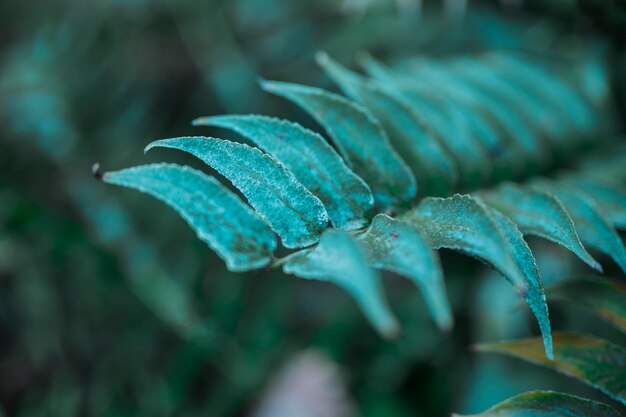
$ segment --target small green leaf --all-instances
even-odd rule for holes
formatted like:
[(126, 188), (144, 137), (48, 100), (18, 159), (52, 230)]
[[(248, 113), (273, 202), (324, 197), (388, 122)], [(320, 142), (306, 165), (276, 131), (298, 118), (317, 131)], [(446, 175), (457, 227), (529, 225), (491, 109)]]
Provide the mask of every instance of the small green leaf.
[(152, 164), (106, 173), (102, 177), (105, 182), (136, 189), (161, 200), (177, 211), (196, 233), (200, 239), (207, 243), (226, 263), (229, 269), (235, 271), (244, 271), (261, 268), (269, 263), (276, 246), (276, 238), (266, 225), (249, 206), (244, 203), (233, 193), (220, 184), (217, 180), (191, 168), (170, 164)]
[(595, 201), (605, 214), (608, 220), (618, 229), (626, 229), (626, 190), (622, 187), (611, 182), (580, 175), (564, 177), (562, 181), (574, 188), (578, 189), (588, 194)]
[(498, 212), (490, 209), (478, 199), (458, 194), (449, 198), (427, 198), (414, 210), (401, 218), (406, 221), (417, 225), (424, 233), (433, 248), (446, 248), (459, 251), (482, 260), (493, 267), (505, 277), (524, 297), (538, 321), (545, 343), (546, 354), (551, 357), (552, 351), (548, 311), (539, 276), (533, 256), (515, 224)]
[(146, 151), (156, 147), (179, 149), (197, 157), (226, 177), (234, 186), (240, 190), (259, 214), (280, 237), (284, 246), (288, 248), (297, 248), (315, 244), (328, 224), (328, 216), (321, 201), (307, 190), (295, 177), (273, 158), (257, 149), (244, 144), (207, 137), (183, 137), (156, 141), (146, 146)]
[(363, 107), (340, 96), (321, 89), (282, 82), (263, 81), (262, 87), (267, 91), (292, 101), (306, 111), (324, 127), (333, 140), (339, 151), (351, 167), (371, 188), (378, 204), (384, 207), (405, 205), (417, 194), (417, 186), (411, 170), (391, 146), (386, 134), (378, 122)]
[(563, 282), (547, 290), (550, 300), (561, 300), (590, 309), (614, 325), (622, 331), (626, 333), (626, 287), (623, 283), (613, 279), (602, 277), (585, 277)]
[(360, 64), (368, 74), (386, 86), (390, 93), (403, 100), (407, 101), (414, 110), (422, 116), (425, 123), (435, 132), (457, 163), (460, 173), (460, 180), (462, 184), (472, 187), (480, 185), (491, 173), (491, 162), (484, 147), (472, 132), (467, 120), (468, 116), (451, 101), (444, 96), (435, 92), (430, 88), (419, 84), (403, 81), (401, 77), (392, 70), (377, 60), (366, 54), (361, 57)]
[(399, 329), (397, 322), (386, 303), (380, 278), (376, 271), (368, 266), (366, 255), (354, 238), (348, 233), (331, 229), (326, 232), (314, 248), (301, 251), (289, 256), (283, 267), (284, 272), (304, 278), (328, 281), (341, 287), (345, 290), (354, 298), (370, 321), (379, 332), (387, 337), (393, 337), (398, 333)]
[(575, 396), (551, 391), (530, 391), (513, 397), (498, 404), (483, 413), (462, 416), (453, 413), (453, 417), (620, 417), (617, 412), (605, 404)]
[(448, 195), (458, 180), (457, 169), (453, 160), (435, 137), (430, 132), (422, 119), (405, 100), (394, 95), (387, 90), (384, 85), (374, 80), (369, 80), (341, 66), (325, 54), (318, 54), (317, 61), (323, 67), (327, 74), (342, 90), (347, 95), (363, 104), (381, 123), (388, 134), (392, 144), (399, 152), (412, 170), (423, 194), (439, 196)]
[(335, 227), (350, 230), (366, 226), (368, 215), (374, 203), (370, 189), (364, 181), (351, 171), (331, 146), (318, 134), (295, 123), (266, 116), (248, 115), (227, 115), (223, 116), (204, 117), (194, 120), (194, 125), (214, 126), (233, 130), (250, 140), (281, 162), (296, 178), (301, 183), (324, 203), (330, 219)]
[(543, 353), (541, 340), (537, 338), (489, 344), (483, 344), (476, 347), (480, 351), (502, 353), (553, 369), (559, 372), (580, 380), (603, 392), (612, 398), (626, 404), (626, 349), (602, 339), (573, 333), (555, 332), (553, 336), (554, 340), (554, 360), (548, 360)]
[(583, 261), (593, 268), (602, 271), (600, 264), (588, 253), (580, 241), (573, 222), (569, 215), (561, 203), (549, 193), (537, 191), (521, 187), (511, 183), (506, 183), (491, 191), (481, 195), (491, 205), (510, 217), (517, 225), (522, 233), (541, 237), (561, 245), (573, 252)]
[(586, 194), (564, 184), (559, 184), (545, 180), (532, 182), (530, 187), (553, 194), (564, 206), (573, 220), (577, 233), (584, 244), (597, 250), (611, 257), (620, 266), (622, 270), (626, 271), (626, 250), (618, 234), (595, 201)]
[(425, 239), (415, 226), (395, 220), (384, 214), (379, 214), (373, 220), (367, 231), (358, 237), (359, 241), (364, 248), (368, 261), (373, 267), (394, 272), (411, 279), (419, 288), (432, 315), (442, 329), (449, 329), (452, 325), (452, 314), (446, 294), (442, 271), (438, 256), (430, 247)]

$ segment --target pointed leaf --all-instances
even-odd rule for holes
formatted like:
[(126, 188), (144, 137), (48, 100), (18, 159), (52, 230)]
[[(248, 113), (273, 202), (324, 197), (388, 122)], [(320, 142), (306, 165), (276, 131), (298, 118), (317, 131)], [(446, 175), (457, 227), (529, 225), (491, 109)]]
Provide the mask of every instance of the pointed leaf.
[(280, 237), (284, 246), (288, 248), (296, 248), (310, 245), (318, 241), (328, 222), (328, 217), (322, 202), (296, 180), (294, 176), (273, 158), (257, 149), (243, 144), (207, 137), (182, 137), (156, 141), (146, 146), (146, 151), (158, 147), (178, 149), (190, 153), (203, 161), (224, 176), (245, 195), (249, 202), (261, 216)]
[(422, 200), (418, 207), (401, 216), (400, 219), (411, 224), (415, 224), (424, 234), (433, 249), (445, 248), (459, 251), (476, 258), (492, 266), (509, 280), (520, 292), (525, 293), (528, 285), (526, 281), (507, 248), (507, 244), (503, 238), (502, 234), (489, 210), (481, 203), (470, 196), (457, 194), (448, 198), (437, 198), (429, 197)]
[(414, 210), (401, 218), (418, 226), (424, 233), (433, 248), (446, 248), (459, 251), (482, 260), (496, 269), (523, 295), (537, 319), (545, 342), (546, 354), (551, 357), (552, 351), (548, 311), (539, 276), (533, 257), (521, 234), (514, 224), (502, 214), (490, 209), (478, 199), (458, 194), (447, 199), (437, 198), (427, 198)]
[(267, 91), (292, 101), (306, 111), (320, 123), (331, 137), (341, 154), (356, 173), (363, 178), (371, 188), (378, 203), (385, 207), (405, 204), (416, 195), (417, 189), (414, 176), (407, 165), (391, 146), (387, 137), (381, 126), (363, 107), (340, 96), (321, 89), (288, 83), (264, 81), (261, 86)]
[(235, 271), (243, 271), (261, 268), (269, 263), (276, 246), (276, 239), (265, 223), (256, 215), (252, 209), (215, 179), (191, 168), (170, 164), (152, 164), (106, 173), (102, 177), (105, 182), (136, 189), (161, 200), (177, 211), (196, 233), (200, 239), (207, 243), (226, 263), (229, 269)]
[(322, 280), (333, 283), (343, 288), (354, 298), (370, 321), (379, 332), (388, 337), (395, 336), (399, 330), (398, 325), (385, 300), (381, 281), (376, 271), (368, 266), (366, 255), (354, 238), (346, 232), (342, 232), (330, 229), (322, 237), (318, 245), (311, 249), (301, 251), (289, 257), (283, 267), (284, 272), (304, 278)]
[(319, 134), (288, 121), (265, 116), (249, 115), (227, 115), (200, 118), (194, 121), (195, 125), (214, 126), (232, 130), (252, 141), (279, 161), (310, 191), (319, 198), (325, 206), (331, 221), (335, 227), (350, 230), (366, 226), (369, 211), (373, 206), (373, 197), (369, 188), (364, 181), (351, 171), (337, 153)]
[(563, 282), (547, 290), (550, 300), (561, 300), (590, 309), (611, 323), (626, 334), (626, 285), (619, 281), (604, 277), (585, 277)]
[(580, 238), (585, 245), (593, 248), (613, 258), (622, 270), (626, 271), (626, 250), (619, 236), (599, 207), (593, 200), (584, 193), (563, 184), (545, 181), (534, 181), (531, 186), (541, 191), (552, 193), (564, 206), (570, 215), (573, 221), (577, 232)]
[(369, 263), (374, 267), (395, 272), (412, 280), (420, 289), (431, 313), (441, 328), (448, 329), (452, 326), (452, 314), (446, 294), (442, 271), (438, 256), (430, 247), (418, 229), (412, 225), (395, 220), (384, 214), (379, 214), (373, 220), (366, 232), (359, 236), (359, 241), (364, 249)]
[(522, 233), (541, 237), (561, 245), (570, 250), (591, 267), (601, 271), (601, 267), (585, 249), (579, 239), (573, 221), (561, 203), (551, 194), (521, 187), (511, 183), (507, 183), (481, 196), (486, 199), (488, 203), (510, 217), (517, 225)]
[(513, 397), (498, 404), (482, 413), (462, 416), (453, 413), (453, 417), (620, 417), (617, 412), (605, 404), (575, 396), (551, 391), (530, 391)]
[(626, 405), (626, 349), (603, 339), (572, 333), (557, 332), (553, 333), (554, 341), (554, 360), (550, 361), (543, 354), (541, 340), (537, 338), (480, 345), (476, 348), (480, 351), (502, 353), (553, 369), (564, 374), (580, 380), (603, 392), (612, 398)]
[(518, 267), (524, 276), (528, 285), (528, 289), (523, 295), (526, 301), (538, 322), (543, 339), (545, 351), (548, 358), (552, 358), (553, 352), (551, 329), (548, 308), (538, 269), (531, 251), (518, 228), (511, 220), (496, 210), (492, 210), (492, 215), (504, 238), (507, 243), (507, 247), (514, 259)]
[(319, 64), (323, 67), (327, 74), (342, 90), (347, 95), (363, 104), (381, 123), (389, 135), (392, 144), (399, 152), (412, 170), (422, 191), (426, 195), (448, 195), (458, 180), (457, 169), (454, 162), (447, 152), (429, 130), (420, 116), (414, 112), (406, 101), (393, 95), (381, 84), (374, 80), (369, 80), (341, 66), (325, 54), (319, 54), (317, 58)]
[(579, 175), (564, 178), (561, 180), (574, 188), (578, 189), (588, 194), (595, 201), (605, 214), (610, 223), (619, 229), (626, 229), (626, 190), (618, 185), (612, 183), (608, 181), (603, 181), (599, 179)]

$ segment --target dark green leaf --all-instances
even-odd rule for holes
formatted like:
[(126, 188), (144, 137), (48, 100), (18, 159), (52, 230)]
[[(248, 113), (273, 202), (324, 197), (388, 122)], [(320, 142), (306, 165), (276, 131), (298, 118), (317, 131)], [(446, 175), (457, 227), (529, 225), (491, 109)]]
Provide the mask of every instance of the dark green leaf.
[(554, 369), (562, 373), (580, 380), (605, 393), (614, 399), (626, 404), (626, 349), (602, 339), (573, 333), (555, 332), (553, 336), (554, 344), (554, 360), (548, 360), (543, 353), (541, 339), (538, 338), (479, 345), (477, 349), (481, 351), (502, 353)]
[(229, 269), (236, 271), (244, 271), (263, 267), (270, 262), (272, 253), (276, 247), (276, 239), (265, 223), (244, 203), (233, 193), (220, 184), (217, 180), (191, 168), (170, 164), (152, 164), (111, 172), (103, 174), (103, 180), (108, 183), (134, 188), (158, 198), (176, 210), (180, 215), (192, 228), (201, 240), (205, 241), (226, 263)]
[(296, 275), (303, 278), (328, 281), (342, 287), (354, 298), (370, 321), (379, 332), (388, 337), (395, 336), (399, 330), (398, 325), (385, 300), (381, 281), (379, 276), (375, 270), (368, 266), (366, 255), (357, 242), (350, 234), (332, 229), (326, 232), (314, 248), (301, 251), (289, 256), (283, 267), (285, 273)]
[(305, 110), (323, 126), (331, 137), (341, 154), (356, 173), (364, 179), (371, 188), (378, 203), (383, 207), (405, 205), (417, 194), (417, 186), (411, 170), (391, 146), (387, 137), (381, 126), (363, 107), (340, 96), (321, 89), (288, 83), (264, 81), (262, 85), (265, 90), (290, 100)]
[[(464, 417), (619, 417), (618, 413), (608, 406), (602, 403), (566, 394), (550, 391), (532, 391), (523, 393), (502, 402), (482, 413), (469, 415)], [(462, 416), (454, 414), (453, 417), (462, 417)]]
[(279, 161), (294, 174), (295, 178), (324, 203), (330, 219), (335, 227), (350, 230), (365, 226), (369, 212), (373, 205), (373, 199), (369, 187), (347, 167), (342, 159), (328, 143), (318, 134), (295, 123), (266, 116), (248, 115), (228, 115), (201, 118), (194, 121), (195, 125), (215, 126), (233, 130), (252, 141)]
[(624, 332), (626, 332), (626, 284), (613, 279), (602, 277), (585, 277), (563, 282), (554, 287), (549, 289), (547, 292), (551, 300), (563, 300), (572, 304), (590, 309), (608, 321)]
[(430, 247), (424, 238), (416, 227), (393, 219), (383, 214), (379, 214), (374, 219), (368, 230), (358, 238), (366, 253), (366, 257), (372, 266), (394, 272), (411, 279), (420, 289), (431, 313), (441, 328), (446, 329), (452, 327), (452, 317), (450, 307), (446, 295), (442, 271), (438, 256)]
[(197, 157), (226, 177), (237, 188), (241, 191), (259, 214), (281, 238), (283, 245), (289, 248), (296, 248), (310, 245), (317, 242), (321, 234), (328, 224), (328, 217), (322, 202), (307, 190), (295, 177), (273, 158), (257, 149), (243, 144), (207, 137), (183, 137), (156, 141), (146, 146), (146, 151), (156, 147), (179, 149)]

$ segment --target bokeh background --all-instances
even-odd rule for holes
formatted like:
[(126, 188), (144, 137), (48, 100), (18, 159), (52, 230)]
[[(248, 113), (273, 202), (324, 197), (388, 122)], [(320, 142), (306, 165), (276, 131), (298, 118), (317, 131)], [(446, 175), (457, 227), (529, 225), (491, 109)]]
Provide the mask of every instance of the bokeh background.
[[(321, 49), (350, 66), (357, 54), (365, 50), (385, 60), (412, 55), (442, 55), (503, 48), (545, 51), (557, 44), (574, 51), (583, 44), (606, 57), (618, 113), (616, 122), (623, 125), (625, 75), (626, 3), (620, 0), (503, 1), (329, 0), (91, 0), (0, 0), (0, 416), (249, 416), (254, 417), (443, 416), (480, 411), (511, 395), (533, 388), (558, 389), (590, 397), (598, 395), (583, 385), (520, 362), (470, 351), (471, 343), (535, 334), (535, 324), (508, 283), (466, 258), (444, 251), (442, 259), (457, 326), (449, 333), (441, 333), (428, 316), (420, 296), (407, 281), (389, 275), (386, 280), (388, 295), (405, 331), (398, 340), (384, 341), (371, 329), (348, 295), (329, 285), (285, 276), (278, 272), (231, 273), (172, 210), (144, 195), (104, 185), (91, 177), (90, 169), (96, 161), (109, 170), (165, 159), (202, 167), (181, 155), (156, 151), (144, 156), (141, 149), (152, 140), (173, 136), (216, 133), (189, 126), (194, 117), (226, 113), (260, 113), (283, 117), (317, 128), (300, 110), (262, 92), (256, 81), (262, 77), (332, 88), (312, 58)], [(547, 243), (531, 241), (545, 281), (556, 280), (569, 270), (572, 256)], [(556, 329), (589, 329), (618, 341), (621, 337), (583, 313), (553, 306), (550, 313)]]

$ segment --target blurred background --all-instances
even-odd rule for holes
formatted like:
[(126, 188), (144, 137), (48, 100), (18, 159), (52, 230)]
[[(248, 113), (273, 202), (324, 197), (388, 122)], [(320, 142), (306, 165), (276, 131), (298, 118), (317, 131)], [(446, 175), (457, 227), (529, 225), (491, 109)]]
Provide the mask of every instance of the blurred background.
[[(211, 133), (189, 125), (194, 117), (226, 113), (259, 113), (289, 118), (316, 129), (316, 125), (295, 107), (263, 93), (256, 83), (260, 77), (332, 88), (312, 58), (321, 49), (351, 67), (356, 55), (365, 50), (385, 60), (414, 55), (443, 55), (493, 49), (547, 50), (557, 43), (569, 51), (590, 44), (607, 58), (620, 126), (624, 116), (626, 5), (622, 0), (498, 1), (358, 0), (92, 0), (0, 0), (0, 386), (0, 416), (248, 416), (253, 417), (446, 416), (454, 412), (478, 412), (516, 393), (531, 389), (558, 389), (592, 398), (598, 395), (579, 383), (514, 360), (470, 352), (471, 343), (537, 334), (534, 321), (508, 284), (472, 260), (445, 251), (441, 254), (457, 325), (450, 333), (441, 333), (429, 317), (419, 293), (407, 281), (391, 275), (386, 278), (388, 296), (404, 330), (399, 340), (385, 341), (376, 334), (347, 295), (334, 286), (283, 275), (279, 272), (231, 273), (173, 211), (145, 195), (104, 185), (91, 177), (90, 168), (97, 161), (107, 170), (165, 160), (202, 166), (173, 152), (141, 153), (146, 144), (158, 138)], [(570, 266), (573, 256), (546, 242), (532, 241), (545, 282), (557, 281)], [(618, 341), (620, 337), (582, 312), (550, 307), (555, 329), (592, 330)]]

